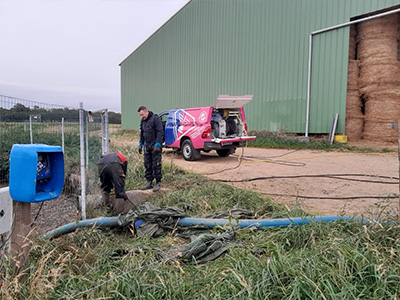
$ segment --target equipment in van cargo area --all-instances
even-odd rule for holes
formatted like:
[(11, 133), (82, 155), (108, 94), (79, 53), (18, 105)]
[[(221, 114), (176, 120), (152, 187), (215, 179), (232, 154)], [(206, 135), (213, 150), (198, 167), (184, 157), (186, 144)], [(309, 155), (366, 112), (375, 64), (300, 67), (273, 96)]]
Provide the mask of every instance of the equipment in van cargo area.
[(244, 125), (240, 117), (239, 112), (231, 111), (224, 109), (220, 109), (216, 110), (214, 109), (212, 116), (211, 122), (212, 130), (212, 138), (225, 138), (229, 136), (232, 137), (239, 136), (243, 136), (244, 130)]
[(252, 95), (240, 96), (219, 95), (216, 104), (212, 106), (195, 108), (177, 109), (166, 111), (160, 114), (164, 128), (165, 136), (165, 141), (164, 146), (176, 149), (180, 149), (185, 160), (195, 160), (200, 158), (200, 151), (208, 152), (212, 150), (216, 150), (219, 156), (225, 157), (234, 152), (237, 147), (241, 147), (245, 145), (247, 141), (255, 139), (255, 136), (247, 136), (247, 125), (243, 106), (252, 100)]

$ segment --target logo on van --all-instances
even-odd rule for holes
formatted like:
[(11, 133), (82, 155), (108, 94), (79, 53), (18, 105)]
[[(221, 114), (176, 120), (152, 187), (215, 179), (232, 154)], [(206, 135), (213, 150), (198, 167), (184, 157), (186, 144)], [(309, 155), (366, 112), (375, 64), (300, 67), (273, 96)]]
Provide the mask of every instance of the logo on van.
[(206, 121), (207, 113), (204, 111), (200, 113), (199, 117), (199, 121), (202, 123), (204, 123)]
[(193, 116), (184, 110), (182, 109), (178, 109), (180, 110), (175, 111), (175, 116), (176, 124), (174, 128), (174, 134), (175, 140), (181, 138), (186, 135), (191, 131), (194, 129), (195, 119)]

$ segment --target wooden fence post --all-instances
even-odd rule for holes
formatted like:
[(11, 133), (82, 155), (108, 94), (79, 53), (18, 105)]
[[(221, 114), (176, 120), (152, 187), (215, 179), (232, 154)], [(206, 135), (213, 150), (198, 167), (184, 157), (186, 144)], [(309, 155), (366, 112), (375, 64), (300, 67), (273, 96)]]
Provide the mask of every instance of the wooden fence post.
[(10, 244), (9, 249), (15, 265), (16, 269), (21, 269), (28, 260), (30, 248), (30, 244), (28, 238), (27, 238), (31, 230), (31, 203), (19, 202), (13, 201), (13, 208), (15, 211), (14, 228), (11, 228)]

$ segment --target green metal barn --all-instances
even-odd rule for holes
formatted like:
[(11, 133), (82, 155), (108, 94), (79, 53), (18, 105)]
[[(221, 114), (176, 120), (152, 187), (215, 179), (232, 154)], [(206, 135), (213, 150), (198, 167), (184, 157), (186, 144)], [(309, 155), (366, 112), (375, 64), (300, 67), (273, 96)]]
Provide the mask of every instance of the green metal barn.
[[(350, 28), (382, 16), (395, 15), (399, 18), (400, 0), (192, 0), (121, 63), (121, 107), (123, 128), (135, 129), (139, 127), (138, 107), (143, 104), (156, 113), (173, 108), (184, 108), (214, 105), (218, 95), (253, 95), (253, 100), (245, 106), (248, 128), (301, 133), (307, 135), (311, 133), (329, 133), (333, 119), (338, 112), (337, 133), (345, 133), (346, 117), (346, 96), (348, 89), (348, 74), (349, 60), (358, 60), (357, 54), (352, 54)], [(360, 105), (364, 105), (366, 100), (361, 97)], [(396, 40), (398, 48), (399, 33)], [(396, 47), (397, 61), (399, 51)], [(357, 49), (358, 41), (353, 50)]]

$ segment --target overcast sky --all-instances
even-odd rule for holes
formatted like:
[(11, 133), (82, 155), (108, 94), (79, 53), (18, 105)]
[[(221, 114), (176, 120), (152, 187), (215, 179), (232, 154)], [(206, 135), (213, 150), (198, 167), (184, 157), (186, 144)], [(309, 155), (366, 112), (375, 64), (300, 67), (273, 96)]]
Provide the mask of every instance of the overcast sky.
[(104, 108), (120, 112), (120, 63), (152, 34), (186, 4), (189, 0), (0, 0), (0, 94), (28, 100), (79, 108), (79, 102), (83, 102), (85, 108), (93, 111)]

